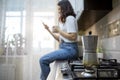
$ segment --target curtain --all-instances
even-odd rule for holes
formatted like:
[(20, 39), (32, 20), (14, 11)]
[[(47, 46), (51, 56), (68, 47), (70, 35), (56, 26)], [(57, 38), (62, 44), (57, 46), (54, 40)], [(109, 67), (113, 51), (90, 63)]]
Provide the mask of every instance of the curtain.
[[(56, 4), (57, 0), (0, 0), (0, 17), (1, 15), (0, 22), (0, 46), (4, 46), (5, 48), (9, 49), (9, 54), (11, 55), (13, 54), (12, 50), (14, 49), (14, 53), (18, 55), (24, 54), (28, 54), (37, 53), (41, 51), (49, 50), (54, 49), (54, 41), (52, 37), (45, 31), (43, 27), (42, 22), (46, 23), (50, 28), (54, 25), (56, 24)], [(46, 45), (49, 44), (51, 45)], [(16, 49), (16, 53), (15, 51)], [(5, 54), (4, 52), (3, 54)]]
[[(50, 34), (45, 30), (43, 24), (42, 26), (42, 22), (46, 23), (50, 28), (50, 30), (53, 25), (57, 25), (57, 19), (56, 6), (57, 0), (0, 0), (0, 61), (2, 55), (2, 60), (4, 61), (3, 57), (11, 57), (9, 58), (10, 59), (6, 58), (7, 63), (10, 64), (13, 59), (14, 61), (15, 68), (14, 66), (15, 72), (15, 76), (11, 78), (13, 79), (14, 77), (14, 80), (39, 80), (40, 70), (39, 63), (39, 58), (46, 53), (50, 52), (50, 51), (55, 49), (55, 45), (54, 40)], [(8, 74), (6, 73), (1, 76), (0, 79), (1, 80), (3, 76), (4, 78), (6, 75), (7, 79), (12, 80), (7, 76), (10, 72), (10, 70)], [(1, 72), (1, 67), (0, 70)], [(1, 66), (1, 62), (0, 64)]]

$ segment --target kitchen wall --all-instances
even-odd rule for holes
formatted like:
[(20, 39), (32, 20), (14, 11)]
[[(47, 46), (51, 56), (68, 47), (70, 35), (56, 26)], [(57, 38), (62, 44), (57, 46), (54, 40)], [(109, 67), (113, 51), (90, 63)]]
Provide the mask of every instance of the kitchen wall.
[(86, 30), (85, 34), (88, 34), (89, 30), (90, 32), (91, 30), (94, 35), (98, 35), (99, 36), (98, 45), (102, 46), (104, 54), (104, 58), (113, 58), (118, 59), (119, 63), (120, 61), (120, 57), (119, 59), (120, 51), (120, 44), (119, 46), (120, 42), (120, 9), (119, 11), (120, 7), (120, 0), (113, 0), (113, 10), (108, 14), (96, 23), (90, 27), (90, 28)]
[(120, 3), (120, 0), (112, 0), (113, 4), (113, 8), (117, 7)]

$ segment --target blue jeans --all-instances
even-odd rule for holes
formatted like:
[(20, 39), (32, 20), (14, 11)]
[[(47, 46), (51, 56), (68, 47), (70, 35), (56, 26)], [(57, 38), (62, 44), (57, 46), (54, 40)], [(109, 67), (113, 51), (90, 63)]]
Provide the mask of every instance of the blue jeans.
[(59, 45), (60, 49), (55, 51), (51, 52), (48, 54), (40, 58), (39, 62), (41, 67), (41, 74), (40, 78), (43, 80), (46, 80), (50, 71), (50, 65), (49, 67), (50, 63), (51, 63), (56, 60), (69, 60), (77, 58), (78, 54), (78, 47), (77, 43), (62, 43)]

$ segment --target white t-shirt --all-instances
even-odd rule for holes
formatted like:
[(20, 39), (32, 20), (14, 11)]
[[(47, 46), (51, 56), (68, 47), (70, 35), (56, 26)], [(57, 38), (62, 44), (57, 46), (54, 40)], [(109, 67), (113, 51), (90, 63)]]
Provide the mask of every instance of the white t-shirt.
[[(78, 31), (78, 27), (76, 18), (72, 16), (68, 16), (66, 19), (66, 22), (64, 23), (60, 23), (59, 25), (61, 30), (62, 30), (68, 33), (77, 33)], [(66, 42), (76, 42), (77, 40), (76, 38), (76, 41), (72, 41), (66, 38), (61, 35), (60, 34), (60, 39), (61, 39)]]

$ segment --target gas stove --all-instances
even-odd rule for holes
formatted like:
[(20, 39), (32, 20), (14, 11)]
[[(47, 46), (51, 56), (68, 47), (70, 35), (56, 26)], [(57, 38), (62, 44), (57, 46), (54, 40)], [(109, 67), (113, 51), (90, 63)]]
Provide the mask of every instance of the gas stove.
[(84, 65), (83, 66), (82, 61), (81, 59), (70, 61), (68, 63), (65, 68), (66, 69), (62, 68), (61, 67), (61, 71), (63, 75), (64, 79), (65, 80), (99, 80), (97, 79), (102, 80), (120, 80), (120, 63), (118, 63), (116, 59), (104, 59), (100, 58), (98, 59), (99, 61), (99, 65), (91, 68), (92, 69), (86, 69)]

